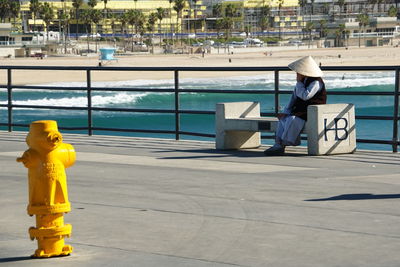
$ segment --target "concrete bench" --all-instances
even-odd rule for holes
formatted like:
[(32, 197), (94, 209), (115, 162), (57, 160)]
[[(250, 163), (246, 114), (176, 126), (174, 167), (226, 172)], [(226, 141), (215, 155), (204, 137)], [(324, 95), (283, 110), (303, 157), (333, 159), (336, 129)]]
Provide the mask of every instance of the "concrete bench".
[[(347, 153), (353, 153), (356, 149), (355, 117), (353, 104), (327, 104), (323, 105), (313, 105), (308, 107), (308, 116), (306, 124), (302, 132), (307, 134), (308, 155), (321, 155)], [(261, 144), (261, 131), (270, 132), (275, 132), (278, 124), (278, 118), (260, 116), (260, 104), (257, 102), (233, 102), (229, 103), (218, 103), (216, 107), (216, 148), (224, 150), (232, 149), (258, 148)]]

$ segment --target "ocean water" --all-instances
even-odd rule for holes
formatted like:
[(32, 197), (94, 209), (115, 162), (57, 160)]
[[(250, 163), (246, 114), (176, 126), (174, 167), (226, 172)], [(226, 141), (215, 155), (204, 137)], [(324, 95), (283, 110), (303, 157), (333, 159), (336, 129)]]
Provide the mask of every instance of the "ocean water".
[[(93, 123), (94, 127), (160, 130), (175, 130), (175, 119), (173, 114), (108, 112), (93, 111)], [(146, 92), (113, 92), (93, 91), (92, 106), (98, 107), (161, 109), (174, 109), (174, 95), (170, 93)], [(393, 72), (371, 72), (349, 73), (327, 73), (324, 79), (328, 91), (394, 91), (395, 76)], [(223, 89), (238, 90), (242, 89), (261, 90), (274, 90), (274, 78), (272, 73), (254, 75), (245, 72), (243, 76), (212, 78), (180, 79), (180, 89)], [(262, 112), (274, 112), (274, 96), (262, 94), (234, 94), (201, 92), (199, 93), (180, 93), (180, 108), (187, 110), (204, 110), (215, 111), (215, 103), (222, 102), (247, 101), (260, 101)], [(15, 89), (13, 93), (13, 103), (24, 105), (62, 106), (83, 107), (87, 105), (86, 92), (81, 91), (63, 90), (56, 91)], [(57, 120), (60, 127), (85, 127), (87, 123), (87, 115), (85, 111), (13, 109), (13, 123), (28, 124), (33, 121), (47, 119)], [(356, 115), (376, 115), (393, 116), (393, 110), (394, 100), (392, 96), (340, 96), (328, 95), (328, 103), (354, 103), (356, 108)], [(393, 121), (357, 120), (356, 125), (357, 138), (368, 139), (392, 140)], [(196, 132), (214, 134), (214, 115), (183, 114), (180, 118), (182, 131)], [(174, 89), (174, 80), (141, 80), (114, 82), (93, 82), (93, 87), (162, 88)], [(280, 89), (291, 91), (295, 84), (295, 74), (282, 72), (280, 76)], [(151, 137), (174, 138), (174, 135), (162, 134), (109, 132), (94, 131), (94, 134), (141, 136)], [(391, 145), (364, 144), (360, 143), (356, 147), (363, 149), (391, 150)], [(47, 86), (51, 85), (64, 86), (85, 86), (85, 83), (49, 83), (40, 85)], [(0, 123), (7, 123), (7, 110), (3, 107), (0, 111)], [(0, 89), (0, 104), (7, 104), (6, 89)], [(209, 138), (188, 136), (183, 135), (180, 139), (213, 140)], [(290, 95), (280, 95), (281, 109), (287, 102)], [(70, 131), (74, 133), (86, 133), (86, 131)], [(271, 144), (272, 140), (266, 139), (264, 143)]]

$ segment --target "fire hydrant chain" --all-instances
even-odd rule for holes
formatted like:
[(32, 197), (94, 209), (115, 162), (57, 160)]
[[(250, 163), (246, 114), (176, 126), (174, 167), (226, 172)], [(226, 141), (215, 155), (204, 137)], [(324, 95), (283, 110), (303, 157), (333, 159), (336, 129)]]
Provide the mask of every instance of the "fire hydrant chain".
[(58, 129), (56, 121), (36, 121), (31, 123), (29, 133), (26, 139), (29, 149), (25, 151), (21, 157), (16, 160), (22, 162), (28, 170), (29, 190), (29, 202), (27, 211), (30, 216), (36, 215), (36, 227), (29, 228), (29, 235), (32, 240), (37, 239), (38, 244), (38, 248), (32, 257), (44, 258), (56, 256), (62, 256), (69, 255), (72, 251), (72, 246), (64, 244), (64, 237), (70, 237), (73, 227), (69, 224), (64, 224), (63, 214), (69, 212), (71, 208), (68, 198), (67, 183), (65, 169), (73, 165), (76, 159), (76, 155), (73, 146), (62, 142), (63, 138)]

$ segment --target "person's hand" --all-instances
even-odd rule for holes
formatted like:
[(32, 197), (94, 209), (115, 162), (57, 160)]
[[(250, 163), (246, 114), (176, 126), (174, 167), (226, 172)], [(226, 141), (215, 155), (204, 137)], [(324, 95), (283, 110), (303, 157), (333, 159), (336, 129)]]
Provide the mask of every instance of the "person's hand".
[(280, 120), (287, 116), (287, 114), (282, 113), (278, 113), (277, 116), (278, 119)]

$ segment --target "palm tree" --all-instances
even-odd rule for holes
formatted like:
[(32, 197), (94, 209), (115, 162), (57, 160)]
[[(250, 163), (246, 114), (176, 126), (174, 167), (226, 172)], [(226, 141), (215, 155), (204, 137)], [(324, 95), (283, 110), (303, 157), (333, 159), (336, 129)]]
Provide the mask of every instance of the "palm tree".
[(305, 28), (306, 32), (310, 35), (309, 36), (308, 48), (310, 48), (312, 36), (312, 30), (313, 30), (315, 25), (314, 24), (314, 23), (310, 21), (308, 22), (307, 23)]
[(231, 34), (232, 28), (233, 30), (234, 23), (233, 19), (230, 17), (224, 17), (222, 20), (223, 29), (225, 29), (225, 37), (226, 41), (227, 41)]
[(172, 2), (173, 4), (174, 0), (169, 0), (169, 5), (170, 5), (169, 9), (170, 21), (170, 25), (171, 39), (173, 43), (173, 30), (172, 15)]
[(132, 49), (133, 52), (133, 39), (134, 33), (133, 35), (133, 30), (135, 30), (135, 35), (137, 35), (140, 28), (142, 28), (144, 24), (145, 20), (145, 18), (142, 12), (137, 10), (130, 10), (127, 12), (128, 22), (132, 27), (131, 35)]
[[(177, 15), (177, 26), (179, 29), (180, 33), (182, 33), (182, 11), (185, 6), (185, 0), (174, 0), (174, 5), (173, 9), (176, 11)], [(179, 18), (181, 22), (181, 23), (180, 27), (179, 25)], [(182, 43), (182, 38), (181, 40), (181, 45)]]
[(94, 8), (97, 4), (97, 0), (88, 0), (87, 4), (88, 4), (89, 7), (91, 7), (91, 9), (95, 9)]
[(52, 7), (48, 2), (44, 2), (41, 6), (41, 9), (39, 13), (40, 17), (42, 18), (46, 25), (47, 41), (49, 40), (49, 31), (48, 31), (50, 24), (53, 20), (55, 16), (54, 11)]
[(110, 20), (110, 22), (112, 34), (113, 41), (115, 38), (115, 29), (117, 17), (118, 16), (114, 13), (110, 13), (106, 12), (108, 20), (109, 18)]
[[(157, 21), (157, 13), (153, 12), (152, 14), (151, 12), (148, 18), (147, 25), (147, 30), (152, 33), (151, 44), (152, 47), (151, 52), (154, 53), (154, 47), (153, 43), (154, 35), (155, 25)], [(160, 48), (161, 46), (161, 41), (160, 43)]]
[(324, 3), (323, 5), (323, 9), (324, 9), (323, 13), (328, 14), (329, 12), (329, 3)]
[(193, 0), (194, 6), (194, 32), (196, 35), (197, 31), (197, 26), (196, 28), (197, 24), (196, 26), (197, 22), (197, 0)]
[(156, 16), (159, 21), (159, 25), (158, 29), (159, 27), (160, 41), (160, 47), (162, 42), (162, 40), (161, 42), (162, 38), (161, 34), (162, 32), (162, 24), (161, 24), (163, 19), (166, 17), (166, 10), (164, 8), (160, 7), (156, 9)]
[(326, 36), (327, 31), (326, 26), (327, 28), (327, 21), (323, 19), (324, 20), (320, 20), (319, 22), (320, 32), (320, 38), (322, 38)]
[[(97, 4), (97, 0), (88, 0), (88, 2), (87, 3), (90, 8), (90, 12), (91, 11), (90, 13), (92, 23), (93, 22), (94, 8)], [(90, 38), (94, 39), (93, 38), (93, 36), (90, 36)], [(88, 39), (89, 37), (89, 36), (87, 37)]]
[[(124, 13), (118, 16), (117, 20), (120, 22), (121, 26), (121, 31), (125, 37), (127, 33), (127, 25), (129, 20), (129, 16), (127, 12)], [(126, 51), (126, 43), (124, 40), (124, 51)]]
[(338, 0), (338, 4), (340, 8), (339, 11), (340, 9), (340, 14), (341, 14), (345, 13), (342, 11), (344, 11), (343, 8), (345, 4), (345, 0)]
[(64, 37), (63, 36), (64, 46), (64, 52), (66, 55), (67, 51), (67, 39), (69, 26), (71, 15), (70, 17), (69, 13), (63, 10), (60, 17), (61, 23), (61, 25), (63, 29), (63, 33)]
[(103, 12), (104, 21), (103, 22), (103, 33), (105, 33), (106, 21), (108, 17), (107, 6), (107, 2), (108, 2), (107, 0), (103, 0), (104, 5)]
[(36, 25), (36, 19), (39, 13), (41, 8), (41, 4), (40, 4), (39, 0), (30, 0), (30, 6), (29, 8), (33, 15), (34, 22), (33, 31), (35, 31)]
[(335, 34), (335, 38), (336, 46), (338, 47), (343, 46), (342, 41), (341, 41), (343, 36), (345, 33), (345, 25), (343, 24), (339, 24), (339, 27), (336, 29)]
[(21, 6), (19, 1), (11, 1), (9, 8), (10, 8), (10, 17), (13, 18), (14, 23), (14, 27), (16, 27), (16, 17), (17, 19), (21, 10)]
[(72, 6), (74, 7), (75, 11), (76, 28), (76, 40), (78, 40), (78, 29), (79, 15), (78, 17), (80, 7), (83, 5), (83, 0), (72, 0)]
[(270, 19), (269, 19), (271, 12), (271, 8), (267, 6), (263, 6), (261, 10), (261, 16), (259, 20), (259, 26), (261, 30), (261, 32), (264, 32), (270, 25)]
[(301, 11), (301, 14), (305, 14), (305, 8), (307, 5), (307, 0), (299, 0), (299, 5), (301, 9), (302, 13)]
[(311, 15), (314, 15), (314, 4), (315, 0), (311, 0), (310, 2), (311, 6)]
[(396, 17), (397, 16), (397, 12), (398, 12), (396, 7), (392, 6), (391, 6), (388, 11), (388, 16), (392, 17)]
[(223, 20), (222, 18), (218, 18), (217, 20), (216, 18), (215, 24), (215, 28), (217, 32), (217, 36), (219, 37), (220, 35), (220, 31), (224, 28), (223, 25)]
[(284, 0), (278, 0), (278, 8), (279, 24), (278, 26), (279, 30), (279, 41), (281, 38), (281, 26), (280, 19), (281, 13), (281, 9), (284, 3)]
[(1, 18), (0, 22), (5, 22), (5, 21), (9, 14), (10, 8), (10, 2), (7, 0), (0, 0), (0, 18)]
[(91, 34), (91, 26), (90, 28), (92, 21), (92, 10), (90, 9), (83, 9), (81, 13), (82, 17), (82, 21), (84, 24), (86, 29), (87, 39), (87, 53), (89, 53), (90, 49), (90, 42), (89, 44), (90, 39), (89, 37)]
[(96, 29), (95, 46), (95, 50), (97, 53), (98, 40), (97, 35), (98, 31), (98, 27), (97, 26), (103, 18), (103, 15), (101, 11), (97, 9), (93, 9), (91, 13), (91, 18), (94, 25), (96, 25)]
[(237, 12), (237, 11), (236, 7), (232, 4), (227, 4), (226, 8), (225, 9), (225, 15), (226, 17), (230, 17), (230, 18), (234, 17)]
[(223, 12), (222, 5), (223, 4), (219, 3), (212, 6), (212, 13), (215, 18), (219, 18), (223, 16)]
[[(364, 13), (365, 14), (359, 14), (357, 17), (357, 18), (359, 22), (359, 28), (361, 33), (361, 27), (364, 27), (364, 32), (363, 36), (364, 40), (364, 45), (365, 43), (365, 30), (367, 25), (369, 25), (369, 17), (368, 15)], [(359, 48), (360, 46), (360, 33), (359, 35)]]

